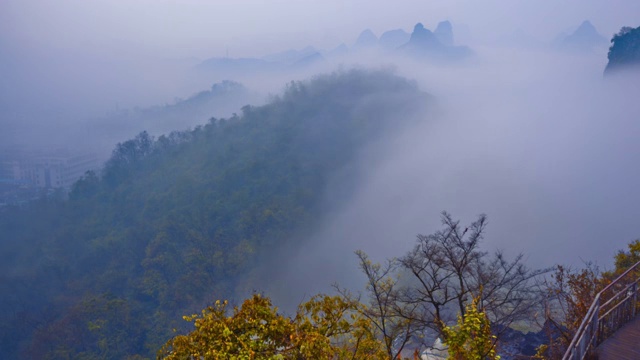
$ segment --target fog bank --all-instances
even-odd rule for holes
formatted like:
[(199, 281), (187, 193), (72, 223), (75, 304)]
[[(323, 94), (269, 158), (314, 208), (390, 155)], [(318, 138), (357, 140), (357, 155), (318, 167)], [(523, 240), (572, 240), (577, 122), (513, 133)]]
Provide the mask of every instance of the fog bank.
[(481, 249), (491, 252), (502, 249), (510, 258), (522, 252), (528, 266), (541, 268), (558, 264), (581, 267), (585, 261), (592, 261), (604, 268), (612, 266), (613, 255), (639, 236), (640, 192), (637, 187), (640, 170), (635, 164), (640, 156), (640, 146), (636, 136), (640, 133), (639, 74), (630, 73), (617, 78), (603, 79), (604, 61), (601, 54), (570, 54), (547, 51), (486, 48), (479, 51), (478, 58), (470, 64), (446, 67), (404, 61), (396, 69), (401, 74), (418, 79), (422, 89), (438, 98), (438, 115), (429, 114), (418, 124), (368, 151), (376, 156), (363, 155), (358, 164), (363, 181), (347, 204), (326, 215), (320, 231), (306, 239), (300, 248), (282, 250), (290, 264), (277, 263), (274, 278), (266, 290), (280, 303), (292, 305), (318, 291), (329, 292), (331, 283), (357, 288), (364, 284), (353, 251), (360, 249), (370, 254), (375, 261), (401, 256), (413, 246), (416, 234), (431, 234), (440, 228), (440, 212), (446, 210), (465, 224), (472, 222), (481, 212), (489, 215), (489, 224)]

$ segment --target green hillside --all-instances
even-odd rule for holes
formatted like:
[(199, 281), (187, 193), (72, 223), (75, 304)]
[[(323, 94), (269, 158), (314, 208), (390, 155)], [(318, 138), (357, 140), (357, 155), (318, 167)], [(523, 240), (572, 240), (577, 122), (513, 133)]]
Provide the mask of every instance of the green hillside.
[[(267, 248), (286, 245), (293, 233), (312, 226), (324, 209), (323, 198), (330, 178), (353, 167), (355, 156), (369, 143), (403, 127), (417, 113), (429, 107), (430, 97), (419, 91), (414, 83), (382, 71), (350, 70), (317, 77), (310, 81), (289, 83), (284, 93), (262, 107), (244, 106), (241, 116), (211, 121), (190, 131), (176, 132), (155, 139), (145, 133), (117, 145), (101, 174), (89, 173), (74, 185), (67, 199), (44, 199), (22, 208), (0, 208), (0, 358), (102, 359), (149, 358), (173, 335), (171, 329), (184, 326), (181, 316), (199, 310), (214, 298), (229, 298)], [(339, 187), (347, 195), (358, 178), (347, 176)]]

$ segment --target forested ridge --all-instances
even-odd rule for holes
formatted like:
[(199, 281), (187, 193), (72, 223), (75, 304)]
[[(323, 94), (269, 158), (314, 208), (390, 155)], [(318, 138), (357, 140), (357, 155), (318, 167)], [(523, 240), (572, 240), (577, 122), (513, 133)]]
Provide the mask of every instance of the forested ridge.
[[(396, 129), (430, 104), (430, 97), (417, 89), (414, 83), (383, 71), (352, 70), (319, 76), (310, 81), (290, 83), (282, 94), (263, 107), (244, 106), (241, 114), (227, 119), (212, 119), (190, 131), (174, 132), (156, 139), (144, 132), (133, 139), (117, 145), (101, 173), (88, 173), (71, 188), (68, 198), (44, 198), (26, 206), (0, 209), (0, 358), (82, 358), (151, 358), (173, 334), (172, 328), (185, 328), (181, 316), (202, 308), (214, 298), (230, 298), (266, 248), (285, 246), (295, 231), (312, 225), (321, 213), (323, 194), (334, 173), (351, 168), (356, 154), (370, 142)], [(352, 178), (341, 185), (346, 193), (357, 180)]]

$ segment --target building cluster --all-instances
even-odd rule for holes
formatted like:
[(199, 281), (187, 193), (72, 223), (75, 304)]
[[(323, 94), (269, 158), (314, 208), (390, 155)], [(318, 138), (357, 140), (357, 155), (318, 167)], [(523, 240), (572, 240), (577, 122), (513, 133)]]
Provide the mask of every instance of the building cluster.
[(100, 169), (100, 161), (96, 155), (88, 153), (73, 153), (65, 149), (42, 150), (36, 151), (23, 151), (19, 149), (9, 149), (0, 153), (0, 203), (22, 202), (35, 194), (60, 189), (66, 192), (87, 171)]

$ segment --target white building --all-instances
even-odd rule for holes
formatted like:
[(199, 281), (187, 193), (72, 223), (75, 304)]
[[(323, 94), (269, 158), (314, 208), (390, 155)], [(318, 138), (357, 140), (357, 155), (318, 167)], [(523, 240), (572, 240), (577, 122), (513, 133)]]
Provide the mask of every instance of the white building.
[(22, 154), (18, 159), (4, 160), (5, 177), (8, 174), (12, 179), (18, 183), (39, 188), (60, 188), (69, 189), (86, 171), (99, 169), (100, 165), (98, 158), (92, 154), (73, 155), (65, 151), (53, 152), (47, 155), (41, 151), (36, 154)]

